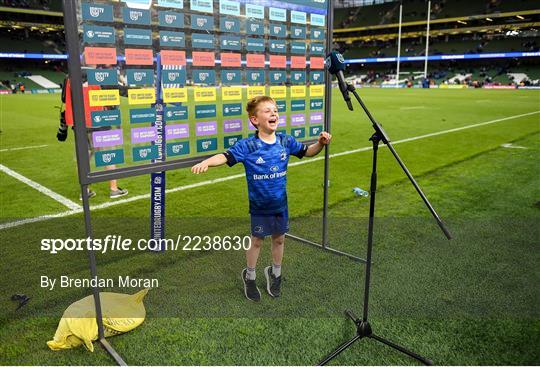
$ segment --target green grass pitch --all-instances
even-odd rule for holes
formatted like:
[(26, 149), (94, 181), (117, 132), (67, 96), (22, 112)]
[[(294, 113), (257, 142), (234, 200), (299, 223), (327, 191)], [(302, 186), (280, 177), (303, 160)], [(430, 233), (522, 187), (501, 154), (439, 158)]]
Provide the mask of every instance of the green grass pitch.
[[(539, 288), (540, 188), (540, 93), (536, 91), (480, 90), (399, 90), (359, 89), (360, 95), (395, 143), (395, 147), (455, 237), (447, 242), (387, 149), (380, 148), (379, 179), (370, 315), (374, 331), (443, 365), (536, 365), (540, 360)], [(364, 265), (286, 239), (283, 297), (274, 300), (264, 295), (259, 305), (243, 299), (239, 274), (244, 265), (244, 253), (234, 251), (145, 253), (140, 251), (98, 254), (98, 272), (101, 277), (124, 275), (159, 279), (160, 287), (150, 291), (145, 300), (147, 319), (138, 329), (109, 340), (129, 364), (232, 365), (312, 365), (355, 333), (353, 325), (342, 313), (348, 308), (361, 315)], [(91, 293), (89, 289), (41, 289), (40, 275), (88, 277), (86, 252), (73, 251), (51, 255), (40, 250), (41, 238), (84, 238), (83, 216), (79, 213), (0, 230), (2, 284), (0, 295), (0, 365), (106, 365), (114, 362), (99, 346), (93, 354), (82, 348), (57, 352), (50, 351), (45, 343), (53, 336), (62, 313), (69, 304)], [(64, 212), (70, 209), (5, 173), (5, 167), (75, 202), (80, 204), (72, 132), (64, 144), (56, 141), (58, 95), (0, 95), (0, 224)], [(329, 238), (332, 247), (364, 257), (366, 244), (368, 199), (354, 196), (352, 187), (369, 188), (371, 151), (350, 151), (369, 147), (370, 125), (358, 106), (353, 114), (347, 110), (338, 93), (333, 93), (331, 154), (340, 153), (330, 159)], [(248, 233), (247, 194), (244, 177), (207, 182), (243, 173), (241, 167), (220, 167), (197, 177), (185, 169), (167, 172), (167, 189), (177, 189), (167, 195), (167, 238), (182, 235), (231, 235)], [(321, 231), (323, 160), (289, 167), (288, 186), (292, 233), (319, 242)], [(107, 182), (94, 185), (97, 196), (92, 199), (95, 235), (120, 234), (134, 238), (149, 236), (149, 198), (144, 198), (109, 206)], [(355, 344), (333, 362), (340, 365), (379, 364), (410, 365), (416, 362), (370, 339)], [(150, 177), (144, 176), (120, 180), (120, 186), (130, 189), (128, 199), (149, 193)], [(14, 293), (24, 293), (33, 298), (18, 312), (10, 298)], [(258, 280), (262, 289), (262, 269), (270, 261), (269, 246), (264, 244), (258, 269)], [(112, 290), (132, 293), (136, 290)]]

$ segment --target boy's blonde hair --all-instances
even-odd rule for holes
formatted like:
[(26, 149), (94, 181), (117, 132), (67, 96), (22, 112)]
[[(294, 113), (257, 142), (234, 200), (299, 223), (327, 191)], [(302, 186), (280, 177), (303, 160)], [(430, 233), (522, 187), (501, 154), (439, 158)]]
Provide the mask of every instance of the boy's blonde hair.
[(249, 100), (246, 107), (246, 110), (248, 114), (248, 117), (255, 116), (256, 114), (257, 109), (258, 105), (264, 102), (270, 102), (274, 104), (275, 105), (277, 105), (275, 100), (272, 97), (268, 96), (258, 96)]

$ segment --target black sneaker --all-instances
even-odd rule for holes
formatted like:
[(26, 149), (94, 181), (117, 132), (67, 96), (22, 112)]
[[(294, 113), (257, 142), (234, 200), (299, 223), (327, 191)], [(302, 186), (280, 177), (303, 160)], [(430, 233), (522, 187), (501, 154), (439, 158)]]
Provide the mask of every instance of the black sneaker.
[(247, 299), (252, 301), (259, 302), (260, 300), (260, 292), (256, 285), (256, 281), (255, 280), (251, 280), (246, 278), (247, 273), (247, 269), (245, 268), (242, 272), (242, 279), (244, 286), (244, 292)]
[(282, 278), (281, 276), (277, 277), (275, 277), (272, 271), (272, 266), (267, 266), (264, 270), (265, 278), (266, 276), (267, 286), (267, 291), (270, 296), (275, 297), (279, 297), (281, 292), (281, 282)]
[(128, 190), (127, 189), (117, 188), (117, 190), (111, 190), (110, 193), (110, 198), (113, 199), (118, 198), (124, 196), (128, 194)]

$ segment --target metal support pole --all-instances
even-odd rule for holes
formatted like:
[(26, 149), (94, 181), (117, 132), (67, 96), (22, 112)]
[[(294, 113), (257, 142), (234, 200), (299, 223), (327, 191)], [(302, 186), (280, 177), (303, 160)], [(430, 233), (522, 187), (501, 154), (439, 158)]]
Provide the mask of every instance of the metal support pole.
[[(326, 144), (324, 151), (324, 167), (323, 190), (322, 236), (321, 244), (323, 248), (326, 248), (328, 244), (328, 190), (330, 182), (329, 181), (329, 163), (330, 155), (329, 146)], [(325, 77), (326, 86), (325, 91), (325, 119), (324, 130), (331, 134), (331, 110), (332, 78), (329, 72), (326, 70)], [(333, 48), (333, 1), (328, 0), (327, 9), (327, 32), (326, 39), (327, 49), (330, 50)]]
[(431, 1), (428, 1), (427, 20), (426, 40), (425, 57), (424, 74), (424, 78), (427, 78), (428, 58), (429, 52), (429, 44), (430, 24), (430, 17), (431, 5)]
[(396, 80), (396, 88), (399, 88), (399, 84), (400, 64), (400, 60), (401, 44), (401, 40), (402, 20), (402, 14), (403, 6), (401, 2), (400, 3), (399, 18), (398, 39), (397, 61)]
[[(90, 180), (88, 174), (90, 171), (89, 144), (87, 138), (86, 119), (83, 101), (83, 83), (81, 69), (81, 59), (77, 12), (77, 4), (75, 0), (63, 0), (64, 16), (64, 26), (65, 30), (68, 54), (69, 79), (71, 87), (71, 97), (73, 108), (74, 126), (75, 134), (78, 175), (79, 181), (81, 185), (81, 194), (83, 205), (85, 225), (85, 233), (88, 238), (93, 238), (88, 192)], [(122, 365), (127, 365), (120, 356), (108, 342), (105, 338), (101, 305), (100, 298), (100, 291), (98, 287), (92, 287), (92, 292), (94, 301), (98, 331), (98, 339), (107, 352), (113, 357), (117, 364)], [(97, 263), (95, 253), (92, 249), (88, 249), (88, 257), (91, 279), (97, 279)]]

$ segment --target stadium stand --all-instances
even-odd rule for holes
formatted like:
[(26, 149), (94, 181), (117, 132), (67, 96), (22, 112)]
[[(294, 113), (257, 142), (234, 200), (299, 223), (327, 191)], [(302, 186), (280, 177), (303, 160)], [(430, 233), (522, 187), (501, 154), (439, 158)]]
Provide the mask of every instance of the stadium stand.
[[(477, 34), (476, 39), (466, 38), (460, 36), (447, 40), (443, 37), (432, 37), (430, 40), (429, 55), (452, 54), (463, 54), (493, 52), (507, 52), (526, 51), (533, 52), (539, 50), (537, 37), (490, 37), (483, 37)], [(343, 54), (348, 58), (385, 57), (396, 56), (398, 51), (396, 42), (384, 41), (386, 42), (360, 42), (346, 47)], [(425, 53), (425, 44), (417, 39), (406, 39), (402, 41), (401, 50), (401, 56), (423, 56)]]
[(9, 29), (0, 33), (0, 52), (52, 53), (61, 54), (65, 53), (65, 44), (63, 32), (45, 32), (37, 30), (25, 29)]
[(19, 8), (35, 9), (57, 11), (62, 11), (62, 2), (55, 0), (0, 0), (0, 6)]
[[(538, 1), (524, 0), (501, 1), (499, 0), (492, 1), (476, 0), (433, 0), (431, 7), (431, 19), (439, 19), (487, 14), (493, 14), (505, 12), (522, 11), (538, 9), (540, 5)], [(335, 14), (335, 28), (349, 28), (398, 23), (399, 19), (399, 2), (386, 3), (360, 7), (336, 9)], [(403, 22), (424, 21), (427, 17), (427, 9), (425, 0), (404, 0)]]

